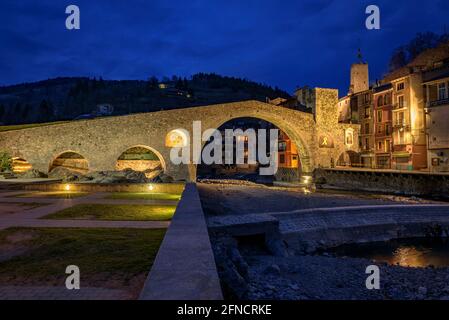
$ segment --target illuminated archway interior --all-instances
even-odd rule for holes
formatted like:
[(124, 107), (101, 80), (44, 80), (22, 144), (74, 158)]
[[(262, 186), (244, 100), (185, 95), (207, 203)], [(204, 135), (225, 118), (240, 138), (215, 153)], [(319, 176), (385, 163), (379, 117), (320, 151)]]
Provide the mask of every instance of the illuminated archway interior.
[(22, 158), (12, 158), (12, 171), (15, 173), (19, 174), (24, 173), (32, 169), (32, 165), (24, 159)]
[(130, 148), (123, 152), (117, 160), (116, 165), (116, 170), (120, 170), (131, 169), (135, 171), (144, 172), (147, 177), (151, 178), (155, 176), (164, 170), (162, 162), (158, 155), (149, 148), (140, 146)]
[(78, 173), (85, 174), (89, 171), (88, 161), (84, 157), (78, 153), (70, 151), (61, 154), (53, 160), (50, 166), (49, 170), (50, 172), (56, 168), (61, 167)]
[[(267, 121), (256, 118), (236, 118), (225, 123), (218, 128), (222, 135), (223, 149), (221, 154), (225, 157), (226, 144), (225, 141), (225, 130), (230, 129), (234, 130), (239, 129), (243, 131), (250, 129), (254, 129), (257, 135), (257, 130), (264, 129), (267, 131), (266, 154), (269, 155), (269, 129), (279, 129), (278, 142), (277, 148), (278, 153), (277, 157), (278, 169), (277, 173), (272, 177), (276, 180), (287, 181), (298, 181), (301, 173), (301, 163), (296, 144), (290, 138), (282, 129)], [(197, 174), (199, 178), (225, 177), (240, 178), (245, 179), (254, 177), (259, 175), (259, 167), (262, 166), (257, 159), (256, 164), (248, 164), (248, 137), (244, 136), (239, 136), (234, 138), (232, 148), (234, 157), (234, 161), (232, 165), (225, 164), (224, 158), (221, 164), (214, 164), (210, 165), (200, 164), (197, 168)], [(245, 164), (236, 164), (235, 158), (236, 152), (236, 145), (237, 141), (244, 141)], [(260, 147), (259, 141), (257, 141), (257, 148)], [(211, 143), (213, 138), (205, 144)]]

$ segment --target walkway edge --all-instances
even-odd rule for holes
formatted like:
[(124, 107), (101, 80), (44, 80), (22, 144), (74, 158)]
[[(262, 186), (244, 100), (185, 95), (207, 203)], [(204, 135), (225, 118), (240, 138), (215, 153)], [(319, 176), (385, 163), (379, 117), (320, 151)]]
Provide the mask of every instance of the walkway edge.
[(213, 253), (210, 241), (206, 222), (196, 184), (190, 182), (186, 186), (171, 223), (168, 229), (139, 298), (141, 300), (222, 300), (223, 296)]

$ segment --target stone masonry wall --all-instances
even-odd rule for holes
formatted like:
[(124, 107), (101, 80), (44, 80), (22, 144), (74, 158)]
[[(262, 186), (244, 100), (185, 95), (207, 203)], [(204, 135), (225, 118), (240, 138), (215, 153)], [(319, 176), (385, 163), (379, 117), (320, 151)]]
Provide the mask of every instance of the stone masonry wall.
[(431, 196), (448, 198), (449, 194), (449, 175), (428, 174), (420, 173), (378, 172), (370, 170), (363, 171), (359, 170), (329, 169), (316, 169), (314, 172), (314, 181), (318, 184), (324, 183), (328, 185), (339, 187), (351, 190), (359, 190), (391, 193), (422, 196)]
[[(78, 121), (0, 133), (0, 149), (9, 152), (12, 156), (25, 159), (36, 169), (44, 172), (48, 171), (50, 163), (61, 153), (69, 151), (78, 153), (87, 159), (89, 171), (114, 170), (117, 160), (124, 151), (134, 146), (146, 146), (158, 155), (167, 174), (172, 176), (177, 180), (196, 180), (196, 165), (175, 165), (170, 160), (170, 148), (165, 146), (165, 135), (172, 130), (183, 128), (192, 133), (192, 121), (201, 121), (203, 131), (210, 128), (216, 128), (233, 118), (252, 117), (272, 122), (287, 134), (297, 146), (303, 172), (312, 172), (315, 167), (328, 166), (331, 158), (338, 159), (339, 155), (347, 149), (344, 145), (344, 128), (351, 125), (337, 124), (337, 91), (329, 89), (316, 89), (317, 111), (316, 120), (314, 115), (255, 101), (248, 101), (182, 109)], [(318, 147), (320, 133), (333, 138), (334, 147), (324, 149)], [(357, 136), (358, 125), (352, 125), (355, 131), (354, 136)]]

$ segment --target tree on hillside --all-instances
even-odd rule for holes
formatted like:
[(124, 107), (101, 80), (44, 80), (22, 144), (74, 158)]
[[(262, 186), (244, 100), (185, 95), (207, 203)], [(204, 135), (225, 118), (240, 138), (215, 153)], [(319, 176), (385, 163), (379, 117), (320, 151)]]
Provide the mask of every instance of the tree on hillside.
[(2, 104), (0, 104), (0, 122), (2, 121), (5, 114), (5, 106)]
[(393, 53), (393, 54), (390, 59), (389, 66), (389, 70), (392, 71), (396, 70), (403, 67), (407, 64), (407, 57), (406, 48), (404, 47), (398, 47)]
[(148, 85), (149, 89), (154, 89), (158, 88), (158, 86), (159, 82), (157, 77), (153, 76), (151, 76), (148, 80)]
[(46, 101), (48, 100), (43, 99), (40, 104), (39, 107), (39, 117), (41, 121), (51, 121), (53, 118), (54, 114), (54, 110), (53, 105), (49, 102)]
[(409, 55), (409, 59), (410, 61), (417, 57), (421, 53), (429, 49), (437, 47), (440, 43), (440, 36), (432, 32), (426, 32), (424, 33), (418, 33), (415, 38), (411, 40), (407, 47)]
[(440, 35), (436, 34), (432, 32), (422, 32), (424, 33), (419, 33), (406, 45), (396, 48), (392, 55), (390, 59), (389, 66), (389, 70), (390, 72), (402, 67), (408, 64), (420, 54), (426, 50), (438, 47), (442, 43), (449, 41), (449, 33), (444, 33)]
[(29, 110), (30, 112), (31, 106), (29, 104), (25, 104), (22, 108), (21, 113), (21, 122), (26, 123), (29, 115)]

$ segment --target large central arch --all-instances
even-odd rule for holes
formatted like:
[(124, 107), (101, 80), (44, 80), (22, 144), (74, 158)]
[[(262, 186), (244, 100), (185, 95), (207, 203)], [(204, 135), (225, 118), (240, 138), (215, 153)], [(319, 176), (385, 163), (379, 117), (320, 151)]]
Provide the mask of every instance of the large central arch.
[[(227, 120), (216, 129), (220, 131), (222, 136), (221, 142), (225, 143), (224, 130), (241, 130), (244, 135), (246, 130), (253, 129), (256, 131), (257, 147), (254, 156), (255, 163), (248, 163), (248, 147), (247, 142), (244, 143), (245, 157), (244, 163), (234, 163), (227, 165), (223, 162), (219, 164), (201, 164), (196, 166), (197, 172), (201, 177), (220, 176), (246, 177), (252, 179), (260, 166), (258, 159), (257, 161), (260, 146), (259, 144), (257, 131), (261, 129), (279, 129), (276, 147), (279, 153), (277, 158), (278, 164), (277, 174), (271, 175), (275, 180), (290, 181), (298, 181), (303, 171), (297, 143), (283, 130), (270, 121), (265, 120), (260, 117), (235, 117)], [(234, 138), (233, 155), (235, 161), (235, 150), (238, 138)], [(283, 141), (286, 149), (279, 151), (279, 142)], [(229, 145), (222, 145), (222, 156), (224, 162), (225, 153), (225, 148)], [(202, 141), (202, 152), (209, 141)], [(269, 151), (270, 145), (265, 145), (266, 149), (264, 153)], [(267, 132), (267, 139), (271, 133)], [(304, 159), (304, 148), (302, 154)], [(216, 128), (207, 128), (211, 130)]]
[[(241, 118), (253, 118), (263, 120), (267, 122), (271, 123), (287, 134), (289, 138), (293, 141), (297, 148), (302, 168), (303, 173), (309, 173), (313, 171), (313, 165), (311, 159), (309, 148), (304, 141), (297, 129), (296, 129), (289, 123), (280, 119), (276, 119), (276, 117), (264, 115), (263, 113), (258, 113), (256, 117), (250, 113), (246, 115), (243, 112), (242, 115), (236, 115), (229, 117), (218, 119), (214, 122), (211, 127), (201, 129), (217, 129), (219, 128), (228, 122), (234, 120)], [(202, 149), (205, 146), (206, 142), (202, 142)]]

